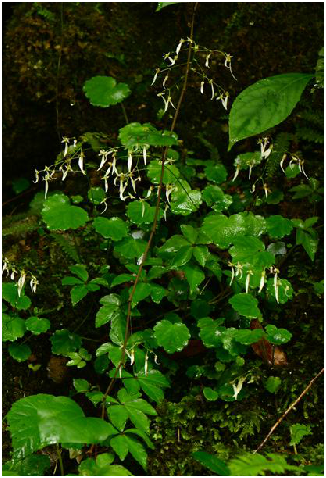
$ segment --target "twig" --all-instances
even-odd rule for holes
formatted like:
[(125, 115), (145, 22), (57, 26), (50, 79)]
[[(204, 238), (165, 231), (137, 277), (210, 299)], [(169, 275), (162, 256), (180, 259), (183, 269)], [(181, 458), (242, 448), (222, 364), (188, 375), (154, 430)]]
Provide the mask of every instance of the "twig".
[(318, 374), (313, 378), (305, 389), (301, 394), (289, 407), (273, 426), (265, 438), (258, 447), (253, 453), (254, 454), (258, 452), (266, 443), (277, 427), (283, 420), (287, 415), (299, 402), (303, 397), (309, 390), (314, 383), (324, 371), (323, 367)]
[[(128, 308), (124, 342), (121, 351), (121, 358), (120, 363), (116, 369), (115, 373), (103, 397), (102, 414), (102, 419), (104, 416), (105, 401), (113, 387), (115, 381), (119, 370), (124, 366), (126, 353), (126, 348), (129, 336), (129, 330), (132, 312), (132, 300), (145, 262), (149, 251), (151, 247), (152, 242), (157, 226), (160, 209), (160, 204), (161, 194), (163, 187), (164, 168), (167, 155), (168, 147), (165, 147), (162, 154), (162, 164), (155, 211), (151, 232), (145, 251), (142, 256), (142, 260), (139, 266), (138, 272), (134, 281), (133, 287), (128, 299)], [(190, 69), (190, 64), (193, 34), (195, 13), (196, 12), (198, 1), (194, 5), (191, 24), (189, 47), (183, 86), (178, 102), (170, 130), (171, 134), (174, 131), (176, 123), (187, 86), (188, 77)]]

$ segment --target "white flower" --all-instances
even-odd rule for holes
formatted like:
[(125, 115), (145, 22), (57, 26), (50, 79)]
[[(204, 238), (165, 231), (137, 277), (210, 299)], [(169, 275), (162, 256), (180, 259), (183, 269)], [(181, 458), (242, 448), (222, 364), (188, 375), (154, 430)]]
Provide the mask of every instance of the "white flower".
[(299, 166), (300, 172), (302, 172), (305, 176), (308, 180), (309, 179), (303, 168), (304, 160), (300, 159), (299, 160)]
[(202, 81), (200, 85), (200, 93), (203, 94), (204, 92), (203, 88), (204, 86), (204, 81)]
[(68, 148), (69, 138), (67, 137), (63, 137), (63, 139), (61, 143), (64, 143), (65, 145), (64, 153), (64, 157), (66, 157), (68, 152)]
[(236, 386), (234, 381), (234, 383), (232, 383), (233, 391), (234, 389), (234, 395), (233, 397), (236, 401), (238, 395), (242, 389), (242, 386), (245, 381), (245, 378), (242, 377), (238, 379), (238, 383)]
[(33, 183), (37, 183), (39, 180), (39, 172), (36, 168), (35, 170), (35, 181), (33, 181)]
[(260, 144), (261, 153), (261, 157), (262, 159), (266, 159), (271, 153), (273, 147), (272, 143), (268, 149), (266, 149), (269, 141), (270, 140), (266, 137), (265, 137), (261, 139), (257, 142)]
[(146, 351), (145, 361), (144, 372), (145, 370), (145, 375), (147, 375), (148, 365), (148, 354)]
[(285, 172), (284, 167), (283, 169), (283, 164), (287, 156), (286, 152), (285, 154), (283, 154), (280, 164), (280, 166), (283, 172)]
[(154, 74), (153, 80), (151, 84), (152, 87), (153, 85), (157, 79), (158, 75), (159, 71), (160, 73), (160, 68), (157, 68), (156, 71), (155, 76)]
[(167, 184), (166, 187), (166, 198), (169, 205), (170, 203), (170, 197), (172, 192), (175, 188), (171, 185)]
[(222, 106), (227, 110), (229, 95), (229, 93), (227, 92), (224, 93), (226, 94), (222, 94), (215, 99), (217, 100), (221, 100)]
[(182, 47), (182, 43), (183, 44), (185, 40), (183, 39), (181, 39), (178, 45), (175, 53), (177, 54), (175, 55), (178, 55)]
[(85, 156), (83, 152), (81, 152), (79, 157), (78, 160), (78, 165), (83, 175), (87, 175), (86, 174), (84, 170), (84, 156)]
[(253, 273), (251, 270), (249, 270), (246, 277), (246, 293), (250, 292), (249, 291), (250, 281), (250, 276), (254, 274)]
[(210, 52), (206, 57), (205, 67), (210, 68), (209, 65), (209, 61), (211, 54)]
[(239, 174), (240, 169), (240, 165), (237, 165), (236, 168), (235, 174), (232, 180), (233, 183)]
[(128, 172), (131, 172), (132, 168), (132, 151), (130, 150), (128, 150)]
[(169, 207), (167, 203), (166, 206), (165, 206), (163, 214), (165, 221), (167, 221), (167, 212)]
[(25, 283), (26, 275), (25, 271), (23, 269), (21, 272), (21, 275), (17, 283), (17, 290), (19, 298), (21, 296), (21, 292)]
[(169, 76), (169, 73), (167, 73), (164, 79), (162, 84), (163, 86), (164, 87), (167, 80)]
[(229, 260), (228, 265), (231, 266), (231, 272), (232, 270), (231, 275), (232, 273), (231, 277), (231, 280), (229, 285), (231, 286), (233, 282), (235, 274), (235, 271), (232, 263)]
[(32, 275), (32, 277), (30, 281), (30, 286), (33, 293), (37, 292), (36, 291), (36, 288), (39, 283), (35, 277), (35, 276)]
[(143, 155), (144, 165), (146, 165), (147, 155), (147, 147), (145, 146), (143, 146)]
[(99, 171), (101, 169), (107, 160), (108, 155), (113, 151), (100, 150), (99, 156), (101, 156), (102, 157), (100, 165), (98, 169), (96, 170)]
[(211, 86), (212, 93), (211, 100), (213, 100), (215, 94), (213, 80), (211, 80), (213, 79), (209, 80), (209, 82)]
[(260, 280), (259, 291), (258, 290), (259, 294), (262, 290), (264, 286), (265, 282), (265, 278), (266, 274), (265, 271), (262, 271)]
[(232, 56), (229, 54), (225, 54), (225, 62), (224, 64), (227, 69), (229, 69), (231, 74), (234, 79), (236, 79), (234, 75), (233, 75), (231, 63)]
[(263, 187), (265, 194), (266, 199), (268, 197), (268, 193), (272, 191), (268, 188), (268, 187), (267, 183), (264, 183)]

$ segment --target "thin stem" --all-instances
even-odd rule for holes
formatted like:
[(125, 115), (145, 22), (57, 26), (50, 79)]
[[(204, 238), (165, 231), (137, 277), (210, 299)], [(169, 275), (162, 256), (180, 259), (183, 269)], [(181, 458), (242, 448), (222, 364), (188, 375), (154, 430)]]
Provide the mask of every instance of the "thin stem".
[(322, 368), (316, 376), (312, 379), (308, 385), (300, 395), (289, 407), (277, 421), (273, 426), (265, 438), (258, 447), (253, 453), (254, 454), (258, 452), (266, 443), (277, 427), (283, 420), (294, 407), (300, 402), (303, 397), (309, 390), (317, 379), (324, 373), (324, 368)]
[(63, 476), (65, 475), (64, 470), (64, 468), (61, 454), (61, 450), (59, 445), (57, 442), (56, 446), (57, 450), (58, 461), (59, 459), (60, 472), (61, 476)]
[[(128, 308), (125, 332), (125, 337), (121, 352), (121, 360), (109, 385), (103, 397), (102, 414), (102, 418), (104, 418), (105, 408), (105, 401), (107, 397), (112, 389), (117, 376), (120, 369), (124, 366), (126, 353), (126, 347), (129, 336), (129, 329), (131, 321), (132, 311), (132, 300), (145, 262), (151, 246), (154, 235), (156, 230), (159, 217), (161, 195), (163, 187), (163, 180), (168, 147), (164, 147), (161, 160), (162, 162), (159, 185), (157, 195), (157, 199), (151, 232), (144, 254), (143, 254), (141, 263), (139, 266), (138, 272), (134, 281), (133, 287), (128, 299)], [(195, 2), (194, 6), (191, 23), (189, 48), (188, 49), (188, 54), (183, 86), (178, 102), (170, 130), (170, 133), (174, 131), (179, 113), (186, 89), (187, 85), (190, 66), (192, 44), (194, 24), (195, 15), (198, 2)]]

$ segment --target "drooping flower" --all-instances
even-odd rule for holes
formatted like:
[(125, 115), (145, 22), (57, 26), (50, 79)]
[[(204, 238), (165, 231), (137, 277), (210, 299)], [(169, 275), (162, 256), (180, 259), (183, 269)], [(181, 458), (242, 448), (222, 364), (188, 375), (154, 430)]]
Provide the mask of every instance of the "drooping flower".
[(17, 283), (17, 289), (18, 295), (20, 298), (22, 290), (25, 283), (26, 277), (26, 275), (25, 270), (22, 270), (21, 273), (21, 275)]
[(62, 140), (62, 141), (60, 142), (65, 144), (64, 153), (64, 157), (66, 157), (68, 152), (68, 148), (69, 138), (65, 136)]
[(84, 160), (85, 154), (81, 151), (80, 155), (78, 159), (78, 165), (83, 175), (87, 175), (86, 174), (84, 170)]

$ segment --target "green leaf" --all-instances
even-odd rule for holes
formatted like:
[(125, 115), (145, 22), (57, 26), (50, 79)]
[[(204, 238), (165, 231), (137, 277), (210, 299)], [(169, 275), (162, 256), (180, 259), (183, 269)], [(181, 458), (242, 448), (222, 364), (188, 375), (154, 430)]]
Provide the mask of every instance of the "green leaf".
[(210, 215), (205, 218), (201, 230), (205, 234), (210, 238), (212, 242), (222, 249), (226, 249), (232, 242), (241, 236), (253, 236), (257, 237), (266, 232), (266, 228), (265, 219), (260, 216), (255, 216), (251, 213), (241, 213), (227, 217), (221, 214), (217, 215)]
[(307, 436), (312, 434), (310, 425), (295, 424), (290, 426), (291, 440), (290, 445), (296, 445), (301, 441), (304, 436)]
[(232, 305), (233, 309), (237, 311), (242, 315), (249, 318), (256, 318), (261, 316), (261, 313), (257, 306), (258, 302), (252, 295), (244, 293), (240, 293), (234, 295), (228, 302)]
[(193, 248), (193, 254), (194, 258), (198, 261), (201, 266), (203, 267), (207, 264), (206, 263), (211, 256), (211, 255), (207, 247), (205, 246), (197, 246)]
[(218, 186), (214, 185), (209, 185), (202, 191), (202, 197), (209, 207), (212, 207), (213, 210), (217, 212), (221, 212), (227, 209), (232, 203), (232, 197), (229, 195), (224, 193), (222, 189)]
[(79, 286), (77, 286), (72, 288), (71, 291), (71, 301), (73, 306), (74, 306), (88, 294), (88, 290), (87, 286), (83, 285)]
[(313, 238), (309, 233), (299, 229), (297, 229), (296, 232), (296, 244), (298, 245), (302, 244), (302, 245), (307, 253), (312, 262), (313, 260), (314, 262), (314, 257), (317, 251), (318, 247), (318, 239)]
[(159, 249), (158, 253), (163, 259), (168, 260), (172, 260), (174, 259), (176, 254), (180, 249), (185, 248), (189, 249), (190, 245), (188, 241), (183, 236), (179, 235), (174, 235), (176, 236), (173, 236), (165, 242), (163, 246)]
[(205, 346), (209, 348), (217, 346), (221, 344), (222, 340), (222, 333), (226, 330), (224, 326), (221, 325), (225, 319), (220, 319), (214, 320), (210, 318), (205, 317), (200, 319), (197, 324), (200, 329), (200, 336)]
[(128, 259), (132, 259), (136, 258), (139, 259), (144, 253), (147, 245), (146, 241), (139, 239), (133, 239), (132, 237), (128, 237), (123, 239), (116, 244), (114, 250), (116, 252), (122, 256)]
[[(150, 295), (151, 295), (151, 288), (150, 284), (143, 282), (141, 282), (136, 285), (136, 287), (132, 300), (132, 305), (134, 306), (138, 304), (138, 303), (146, 298)], [(133, 287), (129, 288), (129, 292), (130, 294), (133, 288)]]
[(101, 204), (106, 197), (106, 194), (104, 190), (100, 187), (93, 187), (89, 189), (88, 193), (88, 197), (91, 203), (97, 205)]
[(290, 234), (293, 228), (292, 224), (290, 220), (279, 215), (275, 215), (268, 218), (266, 218), (266, 220), (267, 232), (271, 238), (281, 238), (285, 236)]
[(18, 310), (25, 310), (29, 308), (31, 304), (31, 300), (25, 295), (23, 289), (20, 298), (18, 294), (17, 284), (13, 282), (3, 282), (2, 287), (2, 298), (11, 304), (10, 305)]
[(83, 90), (85, 95), (93, 106), (106, 107), (119, 103), (129, 96), (131, 92), (127, 84), (123, 83), (117, 83), (115, 79), (111, 77), (107, 76), (100, 76), (100, 75), (91, 78), (84, 83)]
[(38, 394), (21, 399), (15, 402), (12, 406), (7, 416), (15, 457), (22, 458), (48, 445), (56, 443), (97, 443), (104, 440), (110, 435), (115, 433), (112, 425), (98, 418), (85, 418), (83, 411), (74, 401), (67, 397), (55, 397), (51, 395), (43, 394)]
[(125, 427), (125, 425), (128, 419), (128, 412), (124, 405), (116, 404), (118, 405), (112, 405), (108, 407), (108, 414), (112, 423), (118, 430), (123, 431)]
[(198, 286), (202, 283), (205, 278), (205, 274), (203, 272), (199, 267), (195, 266), (186, 266), (182, 268), (184, 272), (187, 280), (189, 284), (190, 290), (191, 293), (195, 292)]
[(31, 354), (32, 352), (29, 346), (25, 344), (20, 344), (14, 343), (9, 345), (9, 352), (10, 356), (14, 358), (15, 360), (19, 362), (26, 361)]
[(171, 263), (171, 268), (177, 268), (186, 264), (189, 262), (191, 258), (193, 253), (193, 249), (191, 245), (188, 243), (188, 245), (178, 250), (174, 256), (174, 257)]
[(83, 282), (86, 282), (88, 279), (89, 275), (86, 269), (87, 269), (87, 266), (85, 265), (75, 264), (77, 265), (70, 266), (70, 271), (74, 274), (78, 276)]
[(87, 380), (83, 379), (74, 379), (73, 382), (75, 388), (78, 393), (82, 393), (87, 392), (90, 388), (90, 384)]
[(133, 437), (128, 435), (123, 435), (124, 443), (123, 445), (121, 440), (119, 441), (117, 446), (117, 442), (115, 438), (110, 441), (110, 444), (115, 451), (119, 455), (118, 451), (122, 452), (124, 446), (124, 448), (128, 447), (128, 452), (130, 452), (134, 459), (145, 469), (146, 469), (147, 454), (144, 448), (141, 443)]
[(82, 343), (82, 340), (80, 336), (72, 332), (67, 329), (63, 329), (59, 330), (57, 329), (50, 339), (52, 344), (52, 353), (59, 355), (67, 356), (70, 352), (74, 352), (77, 349), (79, 349)]
[(208, 180), (214, 182), (218, 184), (223, 183), (226, 179), (228, 174), (226, 169), (223, 165), (219, 164), (217, 165), (209, 166), (205, 167), (204, 172), (205, 173)]
[(179, 180), (175, 184), (171, 196), (171, 212), (177, 215), (182, 215), (186, 216), (197, 210), (202, 202), (201, 196), (201, 192), (198, 190), (192, 190), (187, 182), (183, 180)]
[(157, 284), (153, 283), (151, 283), (150, 286), (150, 292), (152, 299), (155, 303), (160, 303), (163, 298), (167, 295), (167, 290), (163, 287)]
[(76, 285), (82, 285), (84, 282), (81, 280), (75, 277), (71, 276), (67, 276), (62, 279), (62, 285), (69, 285), (67, 286)]
[(167, 353), (172, 354), (177, 351), (181, 351), (188, 343), (190, 336), (189, 330), (184, 324), (180, 323), (173, 324), (167, 320), (163, 320), (158, 322), (153, 329), (154, 331), (154, 337), (156, 338), (158, 345), (163, 347)]
[[(22, 472), (26, 476), (46, 476), (46, 470), (51, 467), (51, 463), (49, 455), (43, 455), (35, 454), (29, 456), (22, 460), (13, 459), (11, 462), (6, 462), (2, 468), (3, 476), (22, 476)], [(11, 469), (5, 472), (4, 467)]]
[(284, 344), (290, 341), (292, 337), (292, 333), (290, 332), (286, 329), (280, 329), (278, 328), (274, 325), (267, 325), (266, 328), (267, 336), (267, 340), (272, 343), (276, 345), (279, 345)]
[[(158, 131), (154, 126), (149, 123), (141, 124), (136, 121), (125, 126), (119, 130), (119, 139), (124, 147), (128, 150), (142, 151), (143, 147), (147, 148), (151, 146), (163, 147), (166, 146), (170, 147), (178, 144), (176, 133), (172, 133), (166, 130)], [(171, 167), (170, 165), (166, 165), (167, 167)], [(158, 164), (158, 161), (154, 162)]]
[(269, 376), (265, 384), (265, 388), (271, 393), (276, 393), (278, 390), (282, 382), (280, 378), (279, 377)]
[(112, 465), (111, 463), (113, 460), (113, 455), (105, 453), (97, 455), (96, 459), (92, 458), (88, 458), (81, 463), (78, 468), (78, 474), (81, 476), (129, 476), (133, 474), (121, 465)]
[(203, 390), (203, 394), (207, 400), (212, 401), (213, 401), (217, 400), (218, 396), (218, 393), (216, 391), (209, 387), (204, 387)]
[(163, 389), (169, 386), (169, 382), (163, 374), (157, 370), (152, 369), (146, 373), (143, 371), (138, 372), (135, 378), (128, 379), (124, 382), (136, 381), (149, 398), (159, 403), (164, 397)]
[(127, 207), (127, 214), (131, 222), (138, 225), (145, 224), (150, 224), (153, 222), (156, 208), (149, 205), (146, 201), (142, 200), (136, 200), (129, 203)]
[(118, 435), (111, 439), (110, 441), (110, 445), (119, 457), (121, 461), (124, 461), (129, 451), (128, 442), (128, 441), (127, 437), (123, 434), (124, 435)]
[(2, 342), (9, 341), (14, 341), (18, 338), (24, 336), (26, 329), (24, 320), (18, 317), (12, 316), (6, 314), (2, 314)]
[(287, 470), (299, 471), (300, 467), (287, 464), (284, 456), (273, 454), (267, 454), (266, 457), (257, 453), (258, 454), (245, 454), (236, 458), (231, 459), (228, 463), (231, 476), (258, 476), (264, 474), (269, 471), (279, 476)]
[(183, 235), (191, 244), (195, 244), (198, 236), (198, 230), (194, 229), (195, 228), (190, 225), (181, 225), (180, 227)]
[(239, 329), (241, 330), (236, 330), (233, 335), (233, 338), (238, 342), (245, 345), (250, 345), (257, 342), (260, 339), (265, 335), (263, 330), (261, 329), (256, 329), (252, 330), (248, 329)]
[(128, 235), (128, 224), (121, 219), (117, 217), (113, 217), (109, 219), (100, 217), (94, 219), (93, 224), (96, 231), (104, 237), (111, 239), (114, 241), (119, 241)]
[(291, 113), (299, 100), (303, 91), (307, 84), (314, 76), (310, 74), (296, 73), (288, 73), (267, 78), (259, 81), (245, 89), (236, 99), (233, 104), (231, 109), (229, 123), (229, 150), (237, 142), (248, 137), (261, 133), (285, 120)]
[(158, 2), (158, 5), (156, 11), (157, 12), (166, 7), (172, 5), (173, 5), (181, 2)]
[(215, 456), (208, 453), (204, 451), (197, 451), (192, 453), (193, 458), (201, 463), (201, 464), (215, 473), (220, 476), (230, 476), (230, 472), (227, 465), (221, 460)]
[(136, 277), (130, 274), (120, 274), (115, 277), (111, 284), (111, 288), (112, 288), (123, 283), (134, 281), (135, 278)]
[(100, 326), (104, 325), (113, 319), (121, 316), (121, 312), (120, 308), (121, 304), (121, 300), (117, 294), (110, 294), (110, 295), (102, 297), (99, 302), (103, 305), (97, 313), (96, 316), (96, 328), (100, 327)]
[[(159, 184), (160, 180), (162, 165), (160, 161), (152, 160), (147, 169), (147, 175), (150, 181), (154, 184)], [(180, 175), (178, 168), (173, 165), (169, 164), (165, 165), (164, 172), (163, 180), (163, 184), (175, 184), (178, 179)]]
[[(292, 299), (293, 291), (293, 289), (291, 283), (285, 279), (278, 279), (277, 281), (278, 299), (278, 303), (283, 304)], [(274, 279), (268, 279), (267, 282), (267, 296), (273, 300), (271, 301), (276, 301), (275, 290), (275, 286)]]
[(84, 226), (89, 219), (87, 212), (82, 208), (75, 206), (71, 206), (67, 197), (63, 195), (56, 194), (44, 201), (42, 211), (42, 217), (48, 228), (52, 230), (59, 230), (76, 229), (82, 226)]

